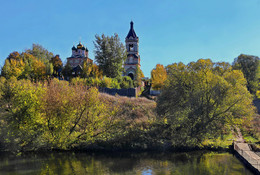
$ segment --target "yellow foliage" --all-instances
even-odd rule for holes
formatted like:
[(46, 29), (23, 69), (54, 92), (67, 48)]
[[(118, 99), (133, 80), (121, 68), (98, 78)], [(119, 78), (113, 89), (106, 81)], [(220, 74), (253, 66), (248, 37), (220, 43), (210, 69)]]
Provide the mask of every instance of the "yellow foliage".
[(157, 90), (161, 89), (164, 84), (164, 83), (167, 78), (167, 74), (166, 70), (163, 65), (157, 64), (155, 69), (152, 70), (151, 74), (152, 84), (152, 88), (156, 90)]
[(32, 68), (33, 72), (35, 77), (33, 78), (38, 79), (42, 79), (46, 74), (46, 68), (45, 64), (41, 61), (36, 59), (36, 60), (33, 61)]
[(92, 77), (95, 78), (101, 78), (103, 77), (103, 73), (96, 64), (90, 63), (89, 63), (86, 61), (84, 61), (83, 66), (83, 76), (86, 78)]

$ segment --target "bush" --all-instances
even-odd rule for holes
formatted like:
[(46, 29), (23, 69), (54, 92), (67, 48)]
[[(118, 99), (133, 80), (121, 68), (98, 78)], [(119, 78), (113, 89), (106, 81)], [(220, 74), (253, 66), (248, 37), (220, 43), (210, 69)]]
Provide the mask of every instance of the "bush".
[(52, 149), (66, 149), (79, 144), (82, 142), (89, 144), (101, 139), (109, 138), (111, 127), (114, 126), (116, 121), (114, 117), (116, 115), (117, 107), (116, 105), (110, 105), (108, 101), (104, 101), (99, 96), (99, 91), (95, 88), (89, 88), (77, 82), (83, 82), (74, 80), (74, 84), (69, 85), (68, 81), (60, 81), (56, 79), (47, 83), (32, 83), (31, 81), (23, 80), (19, 80), (12, 78), (7, 81), (1, 78), (0, 84), (1, 102), (2, 108), (0, 121), (1, 129), (1, 138), (0, 142), (4, 141), (4, 145), (10, 145), (7, 149), (19, 150)]
[(123, 78), (122, 76), (122, 79), (120, 83), (120, 87), (124, 89), (130, 88), (134, 88), (133, 84), (133, 80), (128, 76), (124, 76)]

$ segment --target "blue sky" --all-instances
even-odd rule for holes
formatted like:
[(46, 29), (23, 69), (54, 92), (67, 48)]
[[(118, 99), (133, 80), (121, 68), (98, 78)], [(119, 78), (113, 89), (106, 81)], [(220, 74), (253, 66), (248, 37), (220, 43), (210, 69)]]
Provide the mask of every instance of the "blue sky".
[(0, 64), (3, 65), (5, 59), (11, 52), (16, 51), (22, 52), (26, 49), (31, 47), (33, 43), (38, 43), (55, 54), (59, 54), (64, 62), (67, 57), (71, 56), (71, 47), (81, 39), (82, 43), (87, 45), (89, 52), (89, 58), (94, 58), (94, 46), (93, 42), (96, 34), (112, 35), (117, 32), (123, 43), (129, 29), (131, 20), (134, 20), (134, 27), (139, 39), (139, 48), (141, 59), (141, 68), (146, 76), (150, 76), (150, 72), (158, 63), (166, 65), (178, 62), (188, 63), (203, 58), (211, 58), (214, 62), (222, 61), (231, 62), (241, 53), (260, 56), (260, 0), (151, 0), (77, 0), (79, 1), (65, 0), (61, 1), (55, 0), (44, 0), (40, 1), (30, 0), (0, 0)]

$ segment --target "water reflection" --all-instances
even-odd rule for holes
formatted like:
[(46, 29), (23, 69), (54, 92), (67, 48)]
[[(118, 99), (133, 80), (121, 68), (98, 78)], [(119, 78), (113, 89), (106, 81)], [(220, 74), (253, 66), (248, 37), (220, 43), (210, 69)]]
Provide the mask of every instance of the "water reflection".
[(182, 175), (184, 174), (191, 175), (195, 174), (204, 175), (235, 174), (237, 175), (241, 174), (251, 175), (252, 173), (244, 167), (238, 159), (231, 154), (226, 153), (202, 152), (179, 153), (125, 153), (127, 152), (113, 153), (56, 153), (24, 154), (20, 156), (15, 156), (13, 155), (0, 153), (0, 174), (47, 174), (52, 175), (60, 174), (64, 175), (79, 174), (93, 174), (97, 175), (102, 174), (102, 175), (109, 174), (122, 174), (126, 175), (130, 174), (147, 175), (152, 174), (165, 175), (178, 174)]

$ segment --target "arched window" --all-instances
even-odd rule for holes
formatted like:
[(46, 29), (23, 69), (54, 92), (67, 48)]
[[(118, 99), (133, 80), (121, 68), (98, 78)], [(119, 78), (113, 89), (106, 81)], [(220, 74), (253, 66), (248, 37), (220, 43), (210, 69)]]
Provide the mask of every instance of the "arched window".
[(129, 73), (128, 75), (133, 81), (134, 79), (134, 74), (133, 73)]
[(129, 49), (130, 51), (134, 51), (134, 45), (133, 44), (129, 44)]

